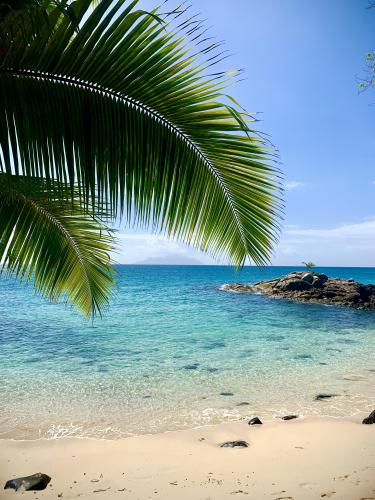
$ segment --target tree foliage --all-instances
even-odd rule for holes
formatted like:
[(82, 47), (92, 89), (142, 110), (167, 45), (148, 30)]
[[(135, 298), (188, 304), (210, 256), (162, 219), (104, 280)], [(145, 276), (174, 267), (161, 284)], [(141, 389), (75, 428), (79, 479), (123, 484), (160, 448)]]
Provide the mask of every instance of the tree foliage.
[(310, 261), (306, 262), (303, 261), (302, 264), (304, 264), (307, 269), (311, 269), (317, 266), (316, 265), (316, 264)]
[[(366, 53), (365, 60), (365, 70), (364, 75), (359, 84), (359, 88), (361, 92), (370, 88), (375, 88), (375, 50), (372, 50)], [(375, 2), (370, 2), (367, 9), (375, 9)]]

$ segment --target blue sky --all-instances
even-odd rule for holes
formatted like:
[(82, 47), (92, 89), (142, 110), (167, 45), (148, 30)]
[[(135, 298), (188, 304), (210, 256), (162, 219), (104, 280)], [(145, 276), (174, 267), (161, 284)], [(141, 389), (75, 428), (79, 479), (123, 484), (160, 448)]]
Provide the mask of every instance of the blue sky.
[[(269, 133), (280, 152), (287, 190), (285, 196), (286, 209), (282, 236), (272, 261), (275, 265), (292, 265), (308, 259), (320, 265), (375, 266), (375, 92), (371, 90), (358, 95), (358, 80), (363, 73), (365, 53), (375, 48), (375, 9), (367, 9), (368, 0), (315, 0), (311, 2), (300, 0), (233, 0), (229, 3), (224, 0), (192, 0), (192, 10), (202, 13), (213, 34), (226, 41), (226, 46), (234, 55), (224, 63), (228, 69), (240, 67), (245, 69), (246, 80), (232, 88), (232, 93), (248, 110), (261, 112), (258, 129)], [(204, 263), (213, 263), (210, 258), (184, 246), (160, 237), (147, 235), (144, 230), (135, 233), (122, 228), (120, 232), (121, 249), (116, 257), (119, 262), (131, 263), (150, 257), (165, 256), (195, 257)], [(147, 8), (158, 3), (150, 0), (139, 2)]]

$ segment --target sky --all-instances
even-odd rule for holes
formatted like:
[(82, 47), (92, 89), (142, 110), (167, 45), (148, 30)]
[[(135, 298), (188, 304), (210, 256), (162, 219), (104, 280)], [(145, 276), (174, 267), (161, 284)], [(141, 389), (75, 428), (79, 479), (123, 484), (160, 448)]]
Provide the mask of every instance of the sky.
[[(232, 94), (247, 110), (259, 112), (258, 130), (268, 133), (279, 151), (285, 180), (285, 211), (280, 241), (275, 249), (271, 265), (296, 265), (309, 259), (321, 266), (375, 266), (375, 90), (358, 93), (358, 81), (363, 74), (366, 52), (375, 49), (375, 9), (368, 9), (368, 0), (238, 0), (191, 0), (192, 11), (201, 12), (213, 34), (226, 41), (225, 46), (233, 54), (225, 63), (226, 69), (245, 68), (245, 80), (230, 89)], [(165, 263), (193, 259), (206, 264), (216, 263), (211, 258), (189, 247), (142, 230), (136, 231), (119, 227), (119, 249), (114, 258), (121, 263), (135, 263), (149, 258), (162, 257)], [(158, 3), (151, 0), (141, 0), (140, 4), (148, 9)]]

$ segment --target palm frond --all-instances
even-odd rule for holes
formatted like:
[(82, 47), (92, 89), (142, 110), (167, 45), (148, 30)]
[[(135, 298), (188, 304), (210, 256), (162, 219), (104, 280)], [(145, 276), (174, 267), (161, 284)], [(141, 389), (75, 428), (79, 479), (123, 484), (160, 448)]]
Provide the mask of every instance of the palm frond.
[(9, 175), (39, 177), (58, 184), (61, 197), (68, 199), (79, 185), (80, 201), (95, 210), (108, 203), (113, 217), (125, 213), (127, 220), (153, 227), (216, 256), (226, 255), (239, 267), (248, 257), (258, 264), (267, 262), (277, 235), (281, 202), (278, 170), (273, 161), (275, 152), (250, 126), (252, 118), (224, 95), (224, 88), (233, 81), (229, 74), (213, 74), (204, 77), (217, 57), (217, 44), (209, 39), (197, 48), (185, 33), (199, 37), (194, 19), (180, 20), (180, 29), (174, 30), (174, 19), (181, 15), (178, 9), (168, 14), (156, 10), (149, 14), (136, 8), (137, 1), (103, 0), (91, 11), (91, 0), (77, 0), (69, 5), (79, 25), (78, 32), (70, 19), (53, 9), (44, 28), (25, 46), (22, 40), (14, 40), (0, 56), (0, 99), (4, 113), (0, 120), (1, 170)]
[(57, 301), (63, 299), (73, 303), (87, 315), (94, 315), (102, 310), (108, 299), (113, 280), (109, 257), (109, 252), (112, 248), (113, 237), (104, 224), (84, 213), (77, 202), (63, 202), (53, 197), (50, 189), (47, 193), (44, 180), (30, 179), (0, 174), (0, 261), (2, 265), (2, 271), (16, 276), (22, 281), (32, 281), (37, 291), (50, 300)]

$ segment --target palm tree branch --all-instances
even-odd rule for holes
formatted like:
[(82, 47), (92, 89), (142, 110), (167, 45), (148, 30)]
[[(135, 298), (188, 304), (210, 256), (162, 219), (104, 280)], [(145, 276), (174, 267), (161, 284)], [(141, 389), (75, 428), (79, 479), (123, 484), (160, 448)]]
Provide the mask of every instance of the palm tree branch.
[(67, 203), (55, 199), (52, 192), (46, 190), (45, 180), (18, 178), (0, 175), (0, 260), (2, 264), (2, 271), (16, 276), (21, 280), (32, 281), (37, 291), (50, 300), (68, 299), (73, 302), (87, 315), (94, 315), (99, 312), (108, 300), (110, 288), (113, 282), (111, 268), (109, 264), (109, 252), (112, 247), (112, 237), (106, 226), (84, 213), (77, 202)]
[(107, 95), (112, 97), (121, 99), (125, 103), (130, 104), (135, 106), (144, 112), (150, 114), (156, 119), (161, 120), (166, 127), (172, 129), (176, 135), (180, 137), (197, 155), (212, 173), (223, 191), (224, 192), (241, 232), (241, 237), (247, 252), (247, 242), (243, 232), (242, 223), (231, 194), (223, 180), (220, 173), (199, 148), (191, 139), (172, 123), (158, 113), (129, 97), (117, 92), (102, 88), (99, 86), (84, 82), (78, 82), (73, 78), (51, 75), (46, 75), (40, 72), (31, 71), (11, 70), (6, 71), (0, 70), (0, 73), (8, 74), (12, 76), (16, 76), (29, 78), (44, 79), (50, 81), (60, 82), (72, 85)]

